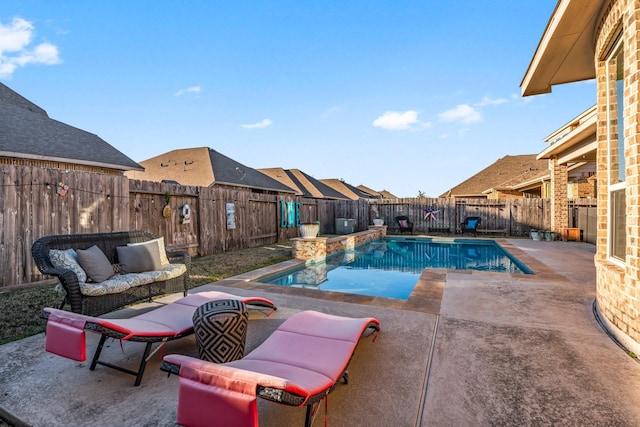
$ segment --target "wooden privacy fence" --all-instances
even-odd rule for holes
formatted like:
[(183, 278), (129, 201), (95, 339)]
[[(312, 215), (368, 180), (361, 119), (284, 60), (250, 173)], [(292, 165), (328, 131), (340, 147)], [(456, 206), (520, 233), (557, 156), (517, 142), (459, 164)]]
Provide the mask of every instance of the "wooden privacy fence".
[(1, 174), (0, 191), (0, 273), (0, 288), (42, 279), (31, 258), (31, 245), (38, 238), (46, 235), (114, 231), (127, 229), (129, 225), (129, 181), (125, 176), (80, 172), (71, 170), (26, 166), (0, 165)]
[(583, 199), (573, 199), (569, 201), (568, 211), (569, 227), (580, 228), (582, 235), (582, 240), (589, 243), (596, 244), (597, 234), (597, 206), (595, 200), (591, 198), (587, 198)]
[(420, 198), (411, 199), (377, 200), (369, 201), (370, 208), (369, 212), (371, 219), (378, 217), (384, 217), (385, 223), (392, 227), (398, 227), (394, 220), (398, 216), (407, 216), (414, 225), (414, 232), (428, 233), (432, 232), (449, 233), (459, 232), (461, 224), (466, 217), (478, 216), (482, 219), (478, 231), (496, 234), (504, 234), (508, 236), (527, 236), (532, 229), (550, 229), (550, 203), (548, 199), (530, 198), (488, 200), (480, 199)]
[[(334, 219), (338, 217), (358, 218), (357, 229), (366, 230), (368, 205), (367, 201), (327, 200), (296, 197), (290, 194), (265, 194), (234, 187), (193, 187), (146, 181), (130, 180), (131, 211), (129, 228), (148, 230), (165, 237), (167, 248), (186, 250), (192, 254), (201, 256), (284, 241), (300, 236), (297, 225), (307, 222), (321, 222), (321, 233), (332, 235), (335, 231)], [(295, 216), (292, 222), (283, 221), (283, 203), (290, 203), (295, 205)], [(188, 221), (184, 221), (183, 212), (185, 204), (189, 206), (191, 213)], [(171, 213), (167, 218), (162, 215), (168, 200)]]
[[(298, 223), (320, 221), (322, 234), (335, 234), (337, 218), (353, 219), (355, 231), (365, 230), (378, 217), (384, 217), (387, 224), (393, 228), (395, 215), (407, 215), (414, 224), (414, 233), (426, 233), (441, 230), (455, 232), (466, 216), (482, 216), (481, 229), (500, 230), (511, 236), (527, 235), (530, 229), (550, 229), (549, 201), (545, 199), (513, 199), (497, 200), (420, 198), (371, 200), (331, 200), (297, 197), (289, 193), (269, 194), (233, 187), (201, 187), (134, 180), (116, 174), (15, 165), (1, 165), (2, 178), (0, 192), (0, 288), (44, 279), (33, 263), (30, 250), (32, 242), (45, 235), (103, 232), (137, 229), (149, 230), (164, 237), (168, 248), (186, 250), (195, 256), (199, 256), (281, 242), (299, 236)], [(293, 206), (293, 217), (286, 211)]]

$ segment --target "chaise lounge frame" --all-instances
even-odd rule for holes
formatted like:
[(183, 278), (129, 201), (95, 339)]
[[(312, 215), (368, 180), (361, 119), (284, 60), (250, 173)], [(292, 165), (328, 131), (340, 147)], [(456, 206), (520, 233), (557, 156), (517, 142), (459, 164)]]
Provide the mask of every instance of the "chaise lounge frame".
[(166, 355), (161, 366), (161, 370), (180, 376), (177, 423), (186, 426), (237, 425), (258, 426), (256, 397), (291, 406), (306, 405), (305, 426), (311, 426), (317, 405), (332, 392), (340, 380), (348, 382), (347, 368), (360, 338), (380, 331), (380, 322), (374, 318), (351, 318), (331, 315), (314, 311), (302, 311), (291, 317), (261, 344), (242, 359), (224, 364), (217, 364), (182, 355)]
[[(164, 306), (128, 319), (109, 319), (93, 317), (46, 307), (41, 314), (42, 318), (47, 319), (47, 351), (75, 360), (86, 361), (84, 331), (99, 333), (101, 336), (91, 361), (90, 370), (95, 370), (97, 364), (135, 376), (134, 387), (140, 384), (148, 361), (166, 342), (185, 337), (194, 333), (192, 318), (196, 308), (208, 301), (230, 299), (239, 300), (250, 306), (267, 308), (272, 311), (277, 309), (274, 303), (268, 299), (257, 297), (241, 297), (223, 292), (212, 291), (192, 294)], [(104, 345), (108, 338), (146, 343), (138, 369), (134, 371), (99, 359)], [(155, 343), (162, 343), (153, 352), (151, 347)]]

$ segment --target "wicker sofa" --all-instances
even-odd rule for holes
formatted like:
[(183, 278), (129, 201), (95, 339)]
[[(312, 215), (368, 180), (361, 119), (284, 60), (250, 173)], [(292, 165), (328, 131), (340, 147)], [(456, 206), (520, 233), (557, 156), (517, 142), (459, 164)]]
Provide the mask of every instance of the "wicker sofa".
[(85, 250), (97, 245), (114, 267), (119, 265), (118, 255), (119, 247), (125, 247), (130, 244), (143, 244), (159, 238), (151, 232), (135, 230), (118, 232), (45, 236), (35, 241), (32, 246), (32, 254), (34, 261), (41, 273), (57, 277), (65, 296), (60, 306), (61, 310), (69, 303), (72, 312), (93, 316), (100, 315), (139, 301), (150, 300), (154, 297), (170, 293), (182, 292), (185, 296), (190, 288), (189, 273), (191, 259), (189, 253), (182, 251), (166, 251), (167, 271), (172, 270), (172, 275), (165, 272), (142, 272), (138, 274), (114, 275), (114, 281), (122, 280), (132, 282), (115, 286), (111, 283), (109, 287), (100, 290), (101, 294), (90, 291), (94, 288), (99, 288), (100, 283), (84, 282), (79, 279), (77, 270), (56, 266), (52, 263), (51, 250), (58, 252), (70, 249), (77, 250)]

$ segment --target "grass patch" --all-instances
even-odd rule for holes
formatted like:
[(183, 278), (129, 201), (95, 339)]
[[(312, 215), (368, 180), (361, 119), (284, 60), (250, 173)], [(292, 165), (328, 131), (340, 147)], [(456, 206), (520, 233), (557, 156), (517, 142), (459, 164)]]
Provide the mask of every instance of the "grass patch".
[(12, 291), (0, 294), (0, 344), (3, 344), (30, 336), (44, 331), (45, 321), (40, 318), (39, 314), (44, 307), (58, 307), (62, 300), (62, 296), (54, 290), (55, 285), (47, 285), (49, 286)]
[(291, 259), (291, 244), (277, 244), (252, 248), (200, 257), (192, 259), (192, 268), (190, 274), (190, 279), (194, 285), (198, 286), (213, 282), (236, 275)]
[[(54, 289), (54, 284), (42, 287), (17, 290), (0, 294), (0, 345), (25, 338), (44, 331), (45, 322), (38, 316), (44, 307), (58, 307), (63, 298)], [(230, 252), (192, 258), (190, 278), (195, 287), (270, 265), (291, 259), (291, 245), (286, 243), (246, 249)]]

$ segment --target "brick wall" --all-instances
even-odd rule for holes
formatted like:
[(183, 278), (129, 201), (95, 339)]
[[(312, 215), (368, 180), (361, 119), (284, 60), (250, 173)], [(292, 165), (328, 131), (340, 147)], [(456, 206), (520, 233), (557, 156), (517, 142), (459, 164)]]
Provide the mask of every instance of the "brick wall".
[[(640, 254), (639, 250), (640, 218), (639, 178), (640, 174), (640, 140), (636, 131), (639, 127), (640, 118), (638, 102), (639, 85), (640, 23), (640, 7), (635, 0), (615, 0), (609, 3), (599, 23), (595, 48), (597, 101), (598, 109), (597, 138), (598, 143), (597, 162), (597, 251), (595, 259), (597, 278), (596, 296), (600, 311), (624, 334), (640, 344), (640, 318), (638, 310)], [(624, 135), (625, 144), (626, 244), (626, 252), (624, 266), (607, 260), (609, 218), (607, 208), (608, 186), (612, 183), (609, 172), (616, 176), (617, 147), (610, 150), (607, 141), (609, 129), (614, 136), (619, 132)], [(607, 101), (609, 79), (615, 79), (615, 75), (608, 76), (606, 71), (607, 57), (614, 47), (621, 25), (622, 29), (621, 37), (624, 43), (624, 97), (625, 101), (623, 117), (624, 129), (617, 130), (618, 122), (607, 122), (608, 112), (615, 113), (617, 106)]]
[(569, 195), (570, 198), (581, 198), (594, 197), (595, 193), (594, 189), (596, 184), (591, 180), (586, 182), (573, 183), (573, 194)]
[(568, 213), (567, 209), (568, 199), (568, 188), (567, 165), (560, 165), (556, 157), (549, 160), (549, 167), (552, 175), (551, 184), (552, 201), (551, 208), (551, 230), (559, 233), (560, 229), (568, 226)]

